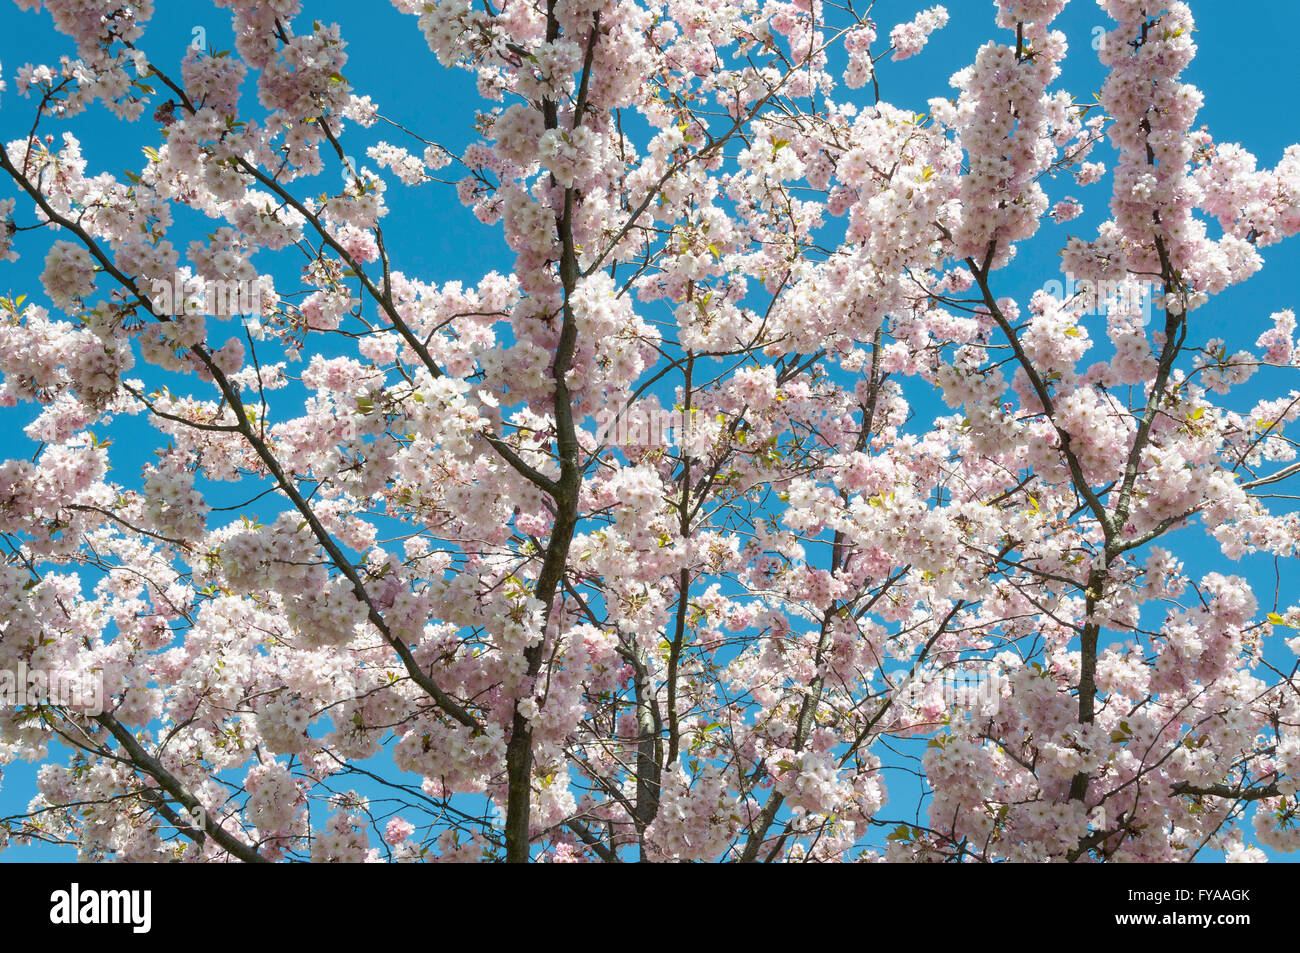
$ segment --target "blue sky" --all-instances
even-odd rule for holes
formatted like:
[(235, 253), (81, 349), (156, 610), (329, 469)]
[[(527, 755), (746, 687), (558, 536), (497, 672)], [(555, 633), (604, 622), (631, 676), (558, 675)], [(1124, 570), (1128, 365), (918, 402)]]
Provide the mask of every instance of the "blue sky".
[[(1191, 4), (1198, 21), (1199, 54), (1186, 76), (1206, 94), (1200, 118), (1218, 142), (1240, 142), (1270, 168), (1300, 135), (1291, 100), (1300, 83), (1300, 63), (1293, 54), (1294, 37), (1300, 34), (1300, 4), (1270, 4), (1265, 16), (1243, 16), (1243, 5), (1205, 0)], [(357, 92), (371, 95), (384, 114), (454, 150), (473, 141), (474, 110), (493, 107), (477, 98), (472, 74), (440, 67), (412, 19), (377, 0), (362, 4), (337, 0), (305, 0), (306, 16), (340, 24), (350, 52), (345, 74)], [(474, 281), (490, 270), (511, 271), (513, 258), (496, 228), (483, 227), (457, 200), (451, 187), (432, 184), (410, 192), (390, 179), (390, 213), (383, 222), (395, 267), (427, 282)], [(910, 61), (881, 64), (882, 99), (924, 113), (929, 97), (950, 95), (949, 76), (971, 61), (980, 42), (1007, 36), (993, 26), (993, 3), (982, 0), (951, 0), (949, 25), (932, 37), (924, 53)], [(1300, 271), (1300, 244), (1291, 241), (1264, 250), (1265, 268), (1256, 278), (1217, 297), (1192, 316), (1192, 342), (1223, 336), (1230, 350), (1253, 345), (1272, 312), (1296, 305), (1291, 277)], [(1068, 234), (1091, 235), (1106, 213), (1107, 180), (1083, 190), (1066, 178), (1046, 185), (1052, 201), (1074, 195), (1088, 208), (1083, 217), (1062, 227), (1047, 223), (1037, 239), (1023, 245), (1015, 265), (996, 275), (996, 290), (1023, 303), (1048, 280), (1060, 277), (1056, 253)], [(12, 93), (13, 72), (24, 63), (54, 62), (71, 48), (70, 40), (54, 33), (47, 15), (24, 12), (0, 0), (0, 61), (10, 88), (0, 96), (0, 134), (7, 142), (26, 133), (34, 104)], [(209, 48), (232, 48), (228, 14), (200, 2), (162, 2), (146, 33), (145, 47), (159, 64), (175, 70), (199, 29)], [(142, 165), (141, 147), (157, 143), (157, 127), (147, 119), (126, 126), (97, 108), (65, 125), (81, 139), (92, 171), (122, 172)], [(1090, 45), (1094, 28), (1111, 25), (1101, 10), (1088, 0), (1076, 0), (1056, 25), (1068, 34), (1072, 50), (1057, 85), (1088, 101), (1104, 76)], [(1177, 547), (1194, 578), (1209, 570), (1242, 573), (1255, 582), (1262, 607), (1270, 601), (1275, 582), (1272, 558), (1252, 558), (1230, 565), (1194, 526), (1176, 534)], [(0, 265), (0, 295), (42, 298), (37, 279), (49, 237), (39, 234), (20, 241), (21, 261)], [(121, 480), (150, 458), (157, 443), (151, 430), (137, 421), (125, 422), (115, 435), (114, 464)], [(1258, 397), (1300, 386), (1300, 371), (1263, 371), (1230, 398), (1233, 409), (1245, 409)], [(6, 766), (0, 792), (0, 816), (22, 809), (34, 791), (30, 766)], [(8, 456), (31, 456), (20, 429), (35, 415), (31, 404), (0, 412)], [(381, 139), (409, 147), (397, 130), (379, 124), (366, 131), (352, 126), (344, 146), (365, 165), (364, 148)], [(898, 0), (879, 0), (872, 12), (883, 36), (894, 23), (911, 18), (918, 6)], [(1293, 561), (1280, 567), (1281, 606), (1293, 603), (1300, 578)], [(14, 848), (0, 854), (0, 860), (53, 859), (68, 854), (43, 848)], [(923, 429), (930, 416), (951, 412), (933, 399), (921, 398), (911, 428)], [(840, 98), (866, 104), (870, 89), (840, 91)], [(172, 239), (183, 250), (190, 236)], [(0, 183), (0, 199), (13, 193)], [(907, 800), (900, 784), (895, 796)]]

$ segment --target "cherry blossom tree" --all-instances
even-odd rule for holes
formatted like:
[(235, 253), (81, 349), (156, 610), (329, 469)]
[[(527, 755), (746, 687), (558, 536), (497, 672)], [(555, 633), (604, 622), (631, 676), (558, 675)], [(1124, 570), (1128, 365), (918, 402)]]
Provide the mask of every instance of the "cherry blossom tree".
[[(1246, 861), (1298, 847), (1300, 607), (1254, 587), (1230, 562), (1250, 553), (1294, 556), (1300, 520), (1269, 494), (1300, 471), (1285, 427), (1300, 415), (1294, 314), (1248, 315), (1255, 349), (1232, 351), (1197, 327), (1217, 295), (1262, 268), (1263, 250), (1300, 230), (1300, 145), (1271, 169), (1195, 124), (1203, 93), (1180, 78), (1196, 52), (1186, 3), (1099, 0), (1111, 28), (1072, 56), (1099, 56), (1108, 78), (1096, 99), (1057, 88), (1068, 38), (1053, 26), (1067, 0), (996, 0), (996, 34), (953, 74), (951, 97), (915, 102), (889, 84), (889, 63), (919, 54), (950, 14), (936, 5), (895, 26), (848, 0), (392, 0), (432, 51), (419, 70), (470, 69), (484, 102), (472, 145), (452, 149), (350, 84), (345, 37), (292, 0), (214, 0), (233, 20), (234, 51), (191, 48), (176, 70), (150, 47), (151, 0), (45, 0), (41, 15), (76, 46), (60, 63), (21, 66), (4, 88), (0, 260), (44, 255), (38, 288), (0, 303), (0, 403), (35, 407), (24, 430), (37, 452), (0, 463), (0, 669), (64, 673), (97, 697), (32, 699), (0, 711), (0, 762), (41, 761), (36, 799), (0, 826), (0, 842), (41, 840), (124, 860), (968, 860), (1171, 861), (1213, 850)], [(383, 220), (397, 202), (449, 215), (447, 186), (514, 254), (513, 268), (437, 285), (422, 280)], [(1043, 225), (1109, 206), (1094, 237), (1071, 237), (1027, 301), (1006, 292), (1022, 246), (1055, 239)], [(143, 166), (113, 175), (67, 127), (87, 110), (110, 114), (146, 146)], [(1193, 579), (1177, 546), (1221, 549), (1222, 569)], [(152, 435), (150, 463), (112, 463), (126, 430)], [(1282, 383), (1262, 399), (1240, 397), (1254, 373)], [(958, 683), (981, 688), (975, 704), (953, 696)]]

